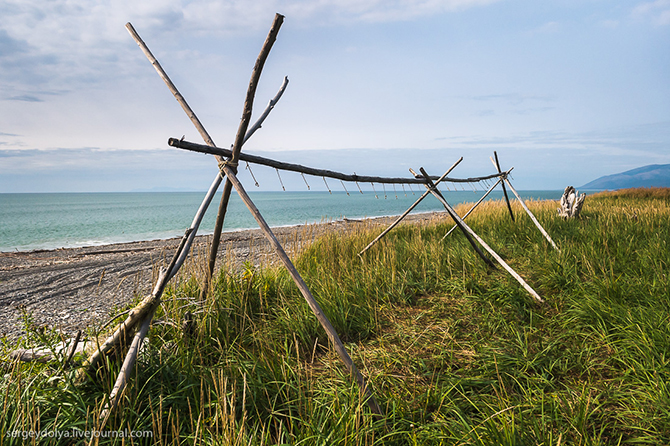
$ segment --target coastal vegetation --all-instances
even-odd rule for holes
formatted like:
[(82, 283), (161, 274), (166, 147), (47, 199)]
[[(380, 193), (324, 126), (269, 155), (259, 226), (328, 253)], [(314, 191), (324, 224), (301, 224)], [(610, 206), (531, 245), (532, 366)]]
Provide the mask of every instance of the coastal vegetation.
[[(196, 259), (168, 289), (120, 405), (104, 427), (105, 432), (151, 432), (152, 438), (97, 437), (100, 444), (169, 444), (440, 445), (555, 445), (670, 444), (670, 189), (634, 189), (588, 196), (580, 219), (559, 219), (555, 201), (530, 201), (528, 205), (561, 250), (553, 249), (518, 205), (513, 207), (518, 219), (513, 224), (503, 201), (485, 202), (466, 220), (546, 301), (538, 304), (504, 270), (488, 268), (458, 231), (441, 240), (452, 224), (443, 214), (423, 223), (399, 226), (361, 258), (356, 254), (382, 230), (363, 221), (346, 233), (325, 233), (294, 255), (295, 264), (336, 329), (386, 414), (375, 419), (328, 343), (328, 339), (284, 268), (246, 263), (243, 268), (222, 267), (205, 301), (199, 301), (201, 260)], [(15, 432), (65, 432), (97, 430), (99, 415), (121, 365), (109, 360), (101, 379), (81, 384), (62, 358), (47, 364), (3, 360), (0, 384), (0, 444), (75, 444), (85, 439), (19, 438)], [(56, 332), (29, 330), (24, 345), (55, 344), (61, 340)], [(3, 359), (15, 346), (3, 345)], [(462, 216), (469, 207), (461, 204), (457, 210)]]

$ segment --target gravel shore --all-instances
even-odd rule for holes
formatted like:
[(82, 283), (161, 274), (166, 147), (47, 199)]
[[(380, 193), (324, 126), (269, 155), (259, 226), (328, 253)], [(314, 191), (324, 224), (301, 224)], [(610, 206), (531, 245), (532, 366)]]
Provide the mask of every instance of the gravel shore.
[[(126, 306), (137, 295), (144, 296), (149, 294), (159, 266), (167, 264), (181, 239), (145, 241), (88, 247), (24, 252), (0, 252), (0, 336), (11, 342), (25, 334), (21, 314), (29, 314), (34, 324), (41, 327), (60, 329), (66, 337), (73, 336), (78, 330), (106, 322), (114, 309)], [(260, 229), (223, 233), (218, 265), (224, 262), (240, 265), (248, 261), (258, 266), (274, 263), (276, 259)], [(325, 231), (344, 232), (361, 221), (346, 220), (313, 225), (272, 228), (289, 254)], [(198, 236), (193, 246), (190, 259), (182, 269), (187, 274), (203, 272), (210, 236)], [(407, 221), (423, 221), (433, 218), (434, 214), (417, 214), (408, 217)], [(390, 217), (365, 220), (369, 224), (388, 224)]]

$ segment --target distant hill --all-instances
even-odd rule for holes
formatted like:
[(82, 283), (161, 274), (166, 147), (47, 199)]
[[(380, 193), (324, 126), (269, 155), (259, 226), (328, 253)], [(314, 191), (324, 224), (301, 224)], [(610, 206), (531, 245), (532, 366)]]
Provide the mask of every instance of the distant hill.
[(613, 175), (603, 176), (580, 187), (582, 189), (606, 189), (610, 190), (627, 188), (642, 187), (670, 187), (670, 164), (662, 165), (649, 165)]

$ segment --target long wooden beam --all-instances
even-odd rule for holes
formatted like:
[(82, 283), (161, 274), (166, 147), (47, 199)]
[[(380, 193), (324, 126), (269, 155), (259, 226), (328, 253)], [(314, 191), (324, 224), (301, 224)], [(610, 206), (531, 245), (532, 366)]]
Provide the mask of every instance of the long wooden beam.
[[(321, 177), (331, 178), (349, 182), (373, 183), (396, 184), (425, 184), (426, 180), (421, 176), (410, 178), (401, 178), (359, 175), (355, 174), (347, 174), (330, 170), (304, 166), (299, 164), (289, 163), (255, 155), (245, 153), (241, 153), (239, 157), (239, 161), (246, 161), (250, 163), (276, 168), (282, 170), (291, 171)], [(183, 140), (174, 138), (168, 139), (168, 145), (182, 149), (201, 153), (217, 155), (228, 157), (232, 155), (231, 150), (218, 147), (212, 147)], [(500, 177), (504, 174), (494, 174), (480, 177), (462, 178), (444, 178), (442, 182), (463, 183), (471, 183)], [(437, 181), (440, 177), (436, 176), (430, 179)]]
[[(230, 155), (225, 162), (219, 157), (219, 164), (228, 163), (236, 173), (240, 155), (251, 117), (255, 94), (262, 70), (285, 17), (276, 13), (273, 23), (254, 65), (248, 87), (241, 120)], [(208, 261), (208, 265), (206, 281), (200, 296), (202, 300), (206, 296), (214, 270), (223, 226), (232, 189), (230, 182), (227, 177), (224, 187), (217, 214)]]
[(513, 270), (509, 265), (464, 222), (442, 196), (431, 188), (431, 193), (438, 199), (449, 212), (460, 224), (464, 228), (478, 241), (480, 245), (484, 247), (508, 273), (514, 277), (534, 299), (541, 303), (545, 302), (525, 281), (522, 277)]
[(355, 379), (367, 401), (368, 405), (373, 413), (377, 415), (384, 414), (366, 383), (364, 378), (348, 354), (341, 339), (300, 275), (267, 223), (243, 187), (232, 168), (223, 163), (220, 167), (256, 220), (258, 224), (278, 256), (290, 274), (311, 309), (324, 329), (340, 358)]

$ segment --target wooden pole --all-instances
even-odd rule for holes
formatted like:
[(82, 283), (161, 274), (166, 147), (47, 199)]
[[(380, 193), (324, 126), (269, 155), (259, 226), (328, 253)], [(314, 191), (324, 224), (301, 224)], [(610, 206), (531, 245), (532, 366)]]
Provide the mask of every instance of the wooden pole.
[(360, 372), (348, 354), (335, 329), (332, 325), (295, 267), (257, 208), (244, 189), (230, 166), (224, 164), (220, 167), (250, 211), (282, 262), (285, 266), (311, 309), (326, 332), (328, 337), (348, 371), (355, 379), (367, 401), (368, 406), (375, 415), (383, 415), (382, 411)]
[[(209, 147), (215, 147), (215, 144), (210, 136), (202, 124), (155, 57), (153, 55), (146, 44), (141, 38), (134, 28), (131, 23), (127, 23), (126, 28), (158, 73), (194, 125)], [(192, 232), (180, 257), (174, 266), (173, 270), (169, 272), (169, 278), (173, 277), (182, 265), (189, 252), (196, 235), (197, 231), (207, 209), (222, 180), (220, 173), (218, 173), (211, 185), (209, 190), (195, 216), (191, 228)], [(244, 141), (248, 140), (261, 126), (282, 95), (288, 83), (288, 79), (286, 76), (279, 91), (259, 118), (247, 132)], [(222, 155), (218, 154), (214, 154), (218, 162), (226, 161)]]
[[(214, 142), (184, 98), (179, 92), (156, 58), (152, 54), (148, 47), (136, 31), (130, 22), (127, 22), (126, 28), (149, 60), (183, 109), (198, 131), (208, 146), (215, 146)], [(220, 162), (225, 161), (221, 157)]]
[(536, 226), (553, 247), (560, 252), (560, 250), (554, 242), (549, 235), (541, 225), (519, 195), (510, 182), (505, 176), (504, 180), (515, 195), (518, 200), (522, 206)]
[[(505, 200), (506, 200), (507, 207), (511, 217), (512, 221), (515, 221), (515, 219), (511, 206), (505, 186), (504, 181), (502, 184), (502, 188)], [(495, 163), (494, 163), (498, 171), (498, 173), (502, 173), (496, 151), (494, 151)]]
[[(401, 215), (386, 229), (380, 234), (361, 251), (357, 255), (361, 256), (376, 243), (396, 226), (430, 193), (428, 190), (418, 199), (417, 199), (413, 205), (412, 205)], [(436, 181), (435, 185), (438, 185), (459, 163), (463, 160), (462, 156), (457, 162), (453, 164), (449, 170), (441, 177)]]
[[(495, 184), (489, 188), (487, 192), (479, 199), (477, 203), (474, 204), (462, 218), (464, 221), (476, 208), (493, 190), (502, 180), (500, 177)], [(459, 226), (455, 225), (445, 234), (441, 240), (443, 240), (455, 230), (455, 229)]]
[(117, 406), (119, 397), (125, 388), (129, 377), (131, 373), (135, 363), (143, 340), (147, 335), (153, 315), (157, 307), (157, 304), (146, 316), (139, 329), (136, 333), (130, 346), (116, 381), (110, 394), (109, 399), (105, 407), (101, 412), (99, 417), (104, 425), (111, 413)]
[(79, 378), (84, 380), (89, 374), (93, 376), (101, 358), (116, 346), (123, 342), (139, 323), (144, 320), (147, 314), (152, 313), (160, 301), (163, 291), (169, 280), (169, 274), (172, 270), (187, 242), (192, 231), (189, 228), (185, 233), (167, 269), (162, 270), (151, 294), (148, 296), (130, 312), (124, 321), (119, 324), (117, 328), (97, 350), (83, 363)]
[[(466, 238), (477, 253), (485, 262), (489, 266), (495, 269), (495, 264), (484, 254), (468, 232), (459, 216), (456, 213), (448, 204), (445, 208), (456, 224), (461, 230)], [(446, 203), (446, 201), (440, 192), (422, 167), (420, 170), (426, 179), (427, 181), (426, 188), (428, 188), (429, 192), (436, 196), (441, 198), (441, 202)]]
[[(240, 153), (239, 160), (283, 170), (321, 177), (331, 178), (348, 182), (396, 184), (425, 184), (425, 179), (421, 176), (410, 178), (401, 177), (397, 178), (391, 177), (368, 176), (353, 174), (347, 174), (330, 170), (310, 167), (292, 163), (288, 163), (246, 153)], [(208, 154), (216, 154), (227, 157), (232, 155), (232, 150), (216, 147), (211, 147), (175, 138), (169, 138), (168, 145), (178, 148), (191, 151)], [(442, 182), (461, 183), (468, 183), (500, 178), (502, 174), (492, 174), (487, 176), (467, 178), (444, 178)], [(430, 177), (435, 181), (440, 180), (438, 176)]]
[(430, 191), (443, 205), (454, 219), (460, 223), (459, 227), (463, 228), (466, 230), (497, 260), (499, 264), (513, 276), (536, 300), (542, 303), (544, 301), (505, 261), (489, 246), (462, 220), (441, 195), (431, 188)]
[[(276, 13), (273, 23), (254, 66), (246, 95), (243, 112), (241, 120), (232, 149), (231, 155), (228, 161), (219, 160), (219, 163), (227, 163), (236, 173), (240, 154), (252, 113), (254, 98), (257, 87), (264, 64), (275, 41), (280, 28), (284, 20), (284, 16)], [(209, 283), (213, 274), (220, 242), (220, 238), (232, 188), (229, 179), (227, 177), (224, 187), (217, 215), (208, 261), (207, 279), (201, 293), (201, 299), (204, 299), (208, 290)]]

